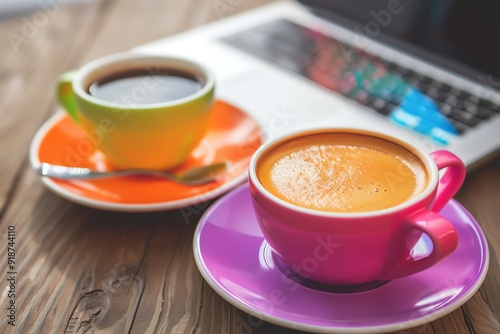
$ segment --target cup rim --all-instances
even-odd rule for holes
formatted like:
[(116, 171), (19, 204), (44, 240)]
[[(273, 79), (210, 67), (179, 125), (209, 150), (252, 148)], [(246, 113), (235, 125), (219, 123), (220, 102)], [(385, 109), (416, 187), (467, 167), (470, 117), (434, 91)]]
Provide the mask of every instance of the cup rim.
[[(148, 54), (131, 51), (108, 55), (94, 60), (81, 67), (76, 73), (72, 81), (72, 87), (75, 94), (80, 98), (94, 104), (118, 110), (122, 109), (131, 110), (147, 110), (180, 105), (200, 98), (210, 92), (215, 87), (215, 80), (214, 76), (210, 70), (200, 64), (188, 59), (175, 56), (159, 54)], [(178, 68), (181, 64), (198, 74), (202, 74), (205, 80), (203, 87), (195, 93), (182, 98), (160, 103), (142, 104), (133, 104), (131, 105), (99, 99), (89, 94), (83, 87), (84, 82), (87, 77), (99, 69), (110, 65), (135, 60), (143, 60), (146, 62), (160, 61), (174, 68)]]
[[(297, 212), (309, 215), (325, 217), (353, 219), (381, 216), (401, 211), (418, 203), (430, 195), (435, 189), (438, 183), (439, 174), (437, 166), (427, 151), (418, 145), (400, 137), (385, 134), (375, 130), (345, 127), (323, 127), (306, 130), (303, 129), (291, 132), (276, 138), (260, 146), (252, 156), (249, 165), (249, 180), (257, 189), (257, 191), (271, 201), (278, 205)], [(415, 154), (424, 164), (429, 175), (429, 180), (424, 190), (414, 197), (409, 200), (392, 207), (383, 209), (363, 212), (341, 212), (325, 211), (307, 208), (292, 204), (274, 195), (265, 188), (257, 177), (256, 168), (257, 162), (262, 154), (271, 148), (293, 137), (332, 132), (339, 133), (352, 133), (364, 135), (374, 136), (381, 139), (390, 141), (400, 145), (404, 148)]]

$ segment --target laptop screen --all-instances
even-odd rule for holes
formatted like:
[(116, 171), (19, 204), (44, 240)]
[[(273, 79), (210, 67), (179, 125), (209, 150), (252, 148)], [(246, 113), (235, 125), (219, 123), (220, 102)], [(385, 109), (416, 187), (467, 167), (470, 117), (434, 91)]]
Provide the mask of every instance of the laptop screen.
[(332, 20), (365, 36), (396, 47), (406, 52), (461, 74), (500, 91), (500, 20), (498, 16), (500, 4), (497, 0), (414, 0), (298, 0), (303, 4), (312, 8), (315, 13)]

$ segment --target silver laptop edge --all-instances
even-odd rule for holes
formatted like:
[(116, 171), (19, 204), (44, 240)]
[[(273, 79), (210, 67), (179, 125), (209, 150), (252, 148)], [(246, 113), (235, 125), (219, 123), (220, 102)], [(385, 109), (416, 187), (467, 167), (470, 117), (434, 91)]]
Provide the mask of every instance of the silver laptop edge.
[(261, 126), (265, 141), (295, 130), (319, 127), (353, 127), (371, 129), (406, 138), (428, 150), (447, 149), (458, 155), (469, 168), (498, 151), (500, 147), (500, 114), (496, 114), (489, 120), (455, 138), (446, 146), (438, 145), (431, 140), (410, 130), (391, 123), (386, 117), (379, 115), (349, 99), (315, 84), (308, 80), (220, 42), (221, 38), (263, 23), (282, 18), (316, 29), (339, 40), (377, 55), (385, 59), (412, 69), (479, 96), (500, 104), (500, 94), (486, 86), (478, 84), (372, 40), (363, 35), (359, 35), (314, 15), (301, 5), (291, 0), (268, 5), (237, 15), (221, 19), (213, 23), (138, 47), (136, 51), (146, 53), (164, 54), (180, 56), (200, 62), (214, 72), (217, 80), (217, 96), (240, 107), (253, 117)]

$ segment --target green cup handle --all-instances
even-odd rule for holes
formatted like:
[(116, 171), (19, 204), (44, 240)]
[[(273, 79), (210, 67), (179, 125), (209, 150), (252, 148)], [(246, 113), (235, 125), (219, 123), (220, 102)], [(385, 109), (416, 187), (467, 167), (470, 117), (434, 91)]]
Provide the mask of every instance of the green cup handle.
[(76, 103), (75, 96), (72, 86), (73, 79), (77, 71), (73, 70), (65, 73), (59, 78), (57, 85), (57, 97), (59, 102), (65, 109), (70, 116), (78, 123), (77, 107)]

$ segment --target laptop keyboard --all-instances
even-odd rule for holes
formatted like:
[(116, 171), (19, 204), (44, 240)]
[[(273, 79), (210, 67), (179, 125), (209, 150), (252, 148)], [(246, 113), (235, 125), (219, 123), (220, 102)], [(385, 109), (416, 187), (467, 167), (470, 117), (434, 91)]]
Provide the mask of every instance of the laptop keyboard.
[(338, 93), (374, 110), (388, 118), (395, 123), (429, 137), (439, 144), (446, 145), (454, 137), (462, 134), (500, 112), (500, 106), (430, 77), (356, 49), (316, 31), (286, 20), (277, 20), (220, 39), (225, 43), (298, 74), (328, 89)]

